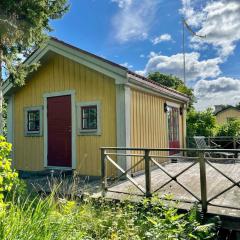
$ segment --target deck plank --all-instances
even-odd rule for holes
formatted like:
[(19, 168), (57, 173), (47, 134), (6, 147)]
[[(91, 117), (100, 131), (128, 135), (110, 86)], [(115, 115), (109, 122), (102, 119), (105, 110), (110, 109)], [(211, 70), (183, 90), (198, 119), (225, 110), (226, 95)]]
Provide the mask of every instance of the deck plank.
[[(138, 189), (129, 181), (123, 181), (109, 188), (109, 192), (106, 193), (106, 197), (109, 198), (122, 200), (131, 198), (135, 201), (140, 201), (141, 197), (136, 195), (142, 195), (142, 192)], [(206, 163), (207, 187), (207, 193), (208, 199), (222, 191), (224, 189), (232, 185), (232, 182), (227, 179)], [(191, 168), (177, 178), (179, 181), (193, 193), (200, 198), (200, 180), (199, 165), (197, 164)], [(162, 196), (165, 194), (173, 194), (174, 198), (178, 200), (192, 201), (193, 202), (197, 200), (176, 183), (173, 181), (157, 192), (157, 195)], [(212, 201), (213, 204), (222, 205), (227, 205), (233, 207), (240, 207), (240, 188), (236, 186)], [(213, 163), (213, 165), (235, 181), (240, 181), (240, 163)], [(170, 179), (161, 169), (153, 169), (151, 172), (152, 188), (152, 192), (158, 188), (163, 184)], [(227, 215), (240, 217), (240, 211), (221, 207), (209, 206), (208, 209), (210, 213)], [(170, 163), (164, 166), (167, 171), (173, 176), (187, 167), (192, 163), (182, 162)], [(135, 181), (144, 187), (145, 187), (145, 175), (144, 174), (134, 177)], [(186, 204), (181, 204), (183, 208), (188, 208), (192, 205)]]

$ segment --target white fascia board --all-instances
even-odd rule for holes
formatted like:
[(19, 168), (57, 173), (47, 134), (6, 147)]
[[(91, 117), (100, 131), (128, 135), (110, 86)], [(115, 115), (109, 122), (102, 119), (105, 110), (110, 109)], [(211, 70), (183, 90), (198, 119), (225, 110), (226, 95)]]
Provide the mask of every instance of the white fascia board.
[(64, 45), (53, 40), (50, 40), (49, 43), (50, 50), (68, 58), (72, 60), (97, 71), (101, 73), (114, 79), (115, 79), (117, 85), (118, 84), (123, 84), (127, 82), (127, 70), (123, 69), (117, 67), (107, 63), (99, 59), (94, 57), (87, 54), (85, 54), (77, 50), (70, 47)]
[(9, 80), (5, 80), (7, 81), (3, 84), (3, 91), (2, 89), (3, 93), (3, 97), (13, 86), (13, 85)]
[[(43, 47), (39, 49), (34, 53), (26, 60), (24, 64), (30, 64), (39, 62), (48, 52), (53, 52), (79, 63), (96, 71), (101, 73), (114, 79), (116, 84), (123, 84), (127, 83), (128, 79), (127, 78), (127, 69), (123, 69), (116, 66), (114, 66), (102, 60), (79, 51), (76, 49), (66, 46), (62, 43), (60, 43), (50, 39), (47, 44)], [(7, 80), (3, 87), (3, 94), (6, 94), (13, 86), (14, 85)]]
[[(23, 63), (25, 64), (31, 64), (36, 63), (49, 51), (49, 47), (47, 46), (43, 47), (45, 48), (39, 49), (31, 56)], [(3, 88), (3, 95), (4, 95), (10, 90), (11, 90), (12, 87), (13, 89), (13, 83), (8, 80), (7, 79), (5, 83), (4, 81)]]
[(133, 88), (156, 95), (162, 97), (172, 100), (177, 101), (181, 103), (188, 103), (189, 99), (188, 98), (184, 96), (170, 91), (164, 88), (159, 87), (153, 84), (154, 83), (147, 82), (144, 80), (137, 79), (130, 77), (132, 78), (128, 78), (129, 82), (128, 85)]

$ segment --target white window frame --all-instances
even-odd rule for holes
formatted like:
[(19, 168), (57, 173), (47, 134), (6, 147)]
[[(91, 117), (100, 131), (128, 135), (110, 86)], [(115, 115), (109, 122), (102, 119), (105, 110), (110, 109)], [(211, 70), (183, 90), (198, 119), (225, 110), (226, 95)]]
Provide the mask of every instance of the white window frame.
[[(89, 102), (80, 102), (76, 104), (77, 110), (77, 131), (78, 135), (101, 135), (101, 106), (100, 101), (91, 101)], [(82, 107), (87, 107), (89, 106), (96, 106), (97, 108), (97, 129), (83, 129), (82, 126)]]
[[(26, 137), (39, 137), (43, 135), (43, 106), (35, 106), (31, 107), (25, 107), (24, 110), (24, 133)], [(39, 111), (39, 131), (29, 131), (28, 128), (28, 112), (30, 112), (31, 111)]]

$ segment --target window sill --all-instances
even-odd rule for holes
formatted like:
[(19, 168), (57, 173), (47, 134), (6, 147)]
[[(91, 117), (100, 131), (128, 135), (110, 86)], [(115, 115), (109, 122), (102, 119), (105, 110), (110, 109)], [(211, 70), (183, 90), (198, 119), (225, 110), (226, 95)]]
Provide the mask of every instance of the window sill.
[(83, 135), (87, 136), (91, 136), (89, 135), (94, 136), (100, 136), (101, 134), (102, 133), (98, 130), (80, 130), (79, 132), (78, 130), (78, 135), (80, 135), (85, 136)]
[(26, 134), (25, 132), (25, 137), (40, 137), (43, 135), (39, 132), (27, 132)]

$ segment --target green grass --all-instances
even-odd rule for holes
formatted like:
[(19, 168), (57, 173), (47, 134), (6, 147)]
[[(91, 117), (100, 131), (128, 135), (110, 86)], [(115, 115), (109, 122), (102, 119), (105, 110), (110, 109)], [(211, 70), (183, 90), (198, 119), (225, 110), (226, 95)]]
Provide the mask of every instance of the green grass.
[(86, 239), (84, 240), (97, 239), (101, 240), (108, 239), (116, 240), (159, 239), (214, 239), (215, 231), (214, 224), (201, 225), (197, 219), (197, 215), (195, 209), (186, 214), (179, 214), (174, 206), (166, 206), (158, 198), (153, 198), (152, 201), (144, 200), (141, 204), (135, 205), (129, 202), (119, 203), (111, 203), (107, 202), (102, 199), (93, 202), (90, 198), (85, 198), (85, 200), (79, 203), (56, 198), (53, 194), (45, 198), (41, 198), (37, 196), (33, 199), (19, 196), (12, 198), (5, 210), (2, 209), (0, 216), (0, 239), (5, 240), (61, 240)]

